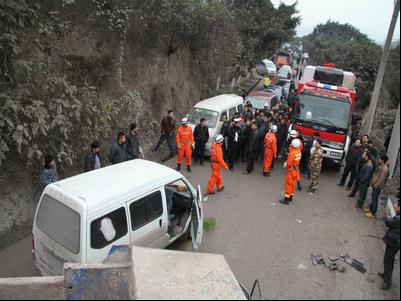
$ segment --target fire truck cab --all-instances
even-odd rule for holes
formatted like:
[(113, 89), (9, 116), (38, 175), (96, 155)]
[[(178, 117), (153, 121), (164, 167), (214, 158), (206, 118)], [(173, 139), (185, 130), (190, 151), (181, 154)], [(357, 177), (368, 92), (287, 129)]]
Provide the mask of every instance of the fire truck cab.
[(351, 143), (351, 127), (352, 111), (355, 103), (356, 95), (355, 87), (356, 77), (352, 72), (347, 72), (337, 68), (332, 64), (321, 67), (306, 66), (303, 77), (300, 82), (298, 88), (299, 101), (295, 109), (294, 128), (299, 131), (305, 140), (313, 139), (314, 133), (319, 132), (323, 145), (324, 157), (336, 166), (341, 167)]

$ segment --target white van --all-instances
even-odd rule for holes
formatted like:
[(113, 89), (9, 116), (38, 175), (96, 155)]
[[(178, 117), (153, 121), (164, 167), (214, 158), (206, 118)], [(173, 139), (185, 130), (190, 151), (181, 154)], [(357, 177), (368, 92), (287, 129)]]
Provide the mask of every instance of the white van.
[(205, 155), (210, 157), (211, 153), (211, 146), (215, 137), (220, 134), (221, 129), (223, 124), (222, 120), (225, 115), (228, 119), (232, 119), (237, 112), (241, 113), (244, 111), (243, 98), (237, 95), (221, 95), (216, 97), (202, 101), (196, 104), (188, 116), (189, 127), (190, 125), (193, 131), (199, 123), (202, 117), (206, 119), (206, 122), (209, 129), (209, 135), (210, 137), (208, 143), (206, 144)]
[(167, 167), (146, 160), (134, 160), (76, 176), (52, 184), (46, 187), (41, 197), (35, 216), (33, 227), (33, 236), (35, 264), (43, 275), (62, 275), (65, 262), (87, 264), (102, 263), (107, 257), (113, 246), (131, 245), (154, 248), (164, 248), (181, 237), (191, 234), (195, 251), (200, 247), (203, 233), (203, 203), (200, 185), (196, 191), (188, 180), (179, 173)]

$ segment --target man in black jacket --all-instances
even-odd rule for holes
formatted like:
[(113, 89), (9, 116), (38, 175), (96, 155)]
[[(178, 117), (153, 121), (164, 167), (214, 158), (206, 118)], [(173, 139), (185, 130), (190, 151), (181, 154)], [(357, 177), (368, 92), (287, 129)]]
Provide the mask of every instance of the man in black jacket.
[(167, 116), (162, 119), (161, 126), (161, 136), (159, 141), (156, 147), (153, 151), (156, 153), (166, 139), (168, 144), (168, 145), (170, 152), (170, 157), (171, 159), (174, 155), (175, 148), (174, 145), (174, 135), (176, 126), (176, 122), (174, 116), (174, 112), (173, 110), (169, 110)]
[(278, 150), (279, 158), (281, 158), (283, 153), (286, 149), (286, 143), (288, 131), (288, 129), (285, 118), (282, 117), (278, 126), (277, 139), (278, 146)]
[(378, 273), (384, 279), (383, 283), (380, 288), (385, 291), (391, 289), (392, 285), (392, 277), (394, 268), (395, 258), (396, 255), (400, 249), (400, 199), (398, 199), (398, 206), (396, 206), (396, 211), (397, 215), (393, 218), (387, 220), (386, 225), (389, 229), (383, 239), (383, 240), (386, 245), (386, 249), (384, 259), (384, 273)]
[(358, 138), (348, 151), (346, 159), (346, 165), (344, 170), (342, 176), (341, 180), (338, 186), (342, 187), (344, 186), (349, 174), (351, 174), (350, 179), (347, 186), (347, 190), (351, 189), (354, 183), (356, 175), (356, 168), (357, 162), (359, 158), (361, 155), (362, 150), (362, 146), (361, 139)]
[(222, 147), (223, 149), (223, 157), (225, 162), (229, 161), (228, 160), (227, 144), (226, 142), (228, 135), (228, 129), (230, 125), (230, 123), (227, 116), (225, 114), (221, 119), (223, 123), (220, 133), (225, 139), (224, 139)]
[(84, 164), (85, 172), (93, 171), (94, 170), (99, 169), (102, 167), (102, 163), (101, 158), (99, 154), (100, 150), (100, 144), (98, 141), (94, 141), (91, 145), (91, 152), (86, 156)]
[(200, 165), (204, 166), (203, 165), (204, 159), (204, 154), (207, 141), (208, 143), (209, 137), (209, 130), (206, 124), (206, 120), (205, 118), (201, 118), (200, 120), (200, 124), (195, 127), (194, 132), (195, 147), (194, 162), (197, 163), (199, 159)]
[(114, 142), (110, 150), (108, 157), (109, 161), (113, 164), (118, 164), (127, 161), (126, 144), (126, 136), (124, 132), (119, 132), (117, 137), (117, 141)]
[(239, 156), (241, 140), (242, 141), (244, 140), (243, 133), (241, 126), (241, 119), (236, 119), (234, 120), (235, 124), (229, 127), (228, 132), (228, 160), (229, 168), (232, 172), (234, 169), (234, 164), (236, 160), (237, 160)]
[(130, 126), (130, 132), (127, 137), (126, 151), (127, 153), (127, 160), (134, 160), (140, 158), (140, 156), (144, 157), (143, 152), (140, 146), (139, 136), (137, 132), (137, 124), (133, 122)]
[(258, 157), (259, 143), (259, 134), (256, 122), (253, 122), (251, 127), (252, 131), (250, 136), (248, 152), (247, 169), (248, 174), (251, 174), (254, 170), (254, 162), (256, 161)]
[(364, 159), (364, 164), (362, 169), (360, 173), (359, 174), (359, 198), (357, 204), (356, 203), (357, 208), (362, 210), (370, 184), (370, 182), (374, 172), (374, 168), (373, 164), (374, 158), (370, 151), (366, 150), (365, 152)]

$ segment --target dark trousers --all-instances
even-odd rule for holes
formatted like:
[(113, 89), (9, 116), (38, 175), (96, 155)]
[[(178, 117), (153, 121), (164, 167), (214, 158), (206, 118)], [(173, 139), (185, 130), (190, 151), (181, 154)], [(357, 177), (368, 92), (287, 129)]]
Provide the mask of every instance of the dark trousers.
[(173, 139), (171, 134), (162, 134), (158, 143), (155, 149), (157, 151), (161, 146), (164, 142), (165, 141), (167, 140), (168, 145), (170, 152), (171, 157), (174, 153), (174, 144)]
[(250, 143), (248, 143), (244, 141), (240, 143), (239, 149), (240, 157), (242, 162), (246, 162), (248, 154), (248, 150), (247, 145)]
[(254, 170), (255, 157), (256, 159), (257, 157), (256, 152), (254, 151), (249, 151), (248, 155), (247, 164), (247, 171), (248, 173), (252, 173)]
[(353, 187), (352, 194), (355, 195), (359, 188), (359, 186), (360, 180), (358, 176), (355, 176), (355, 179)]
[(384, 282), (391, 284), (394, 267), (395, 259), (397, 252), (398, 254), (399, 249), (394, 248), (386, 244), (386, 249), (384, 259)]
[(222, 145), (223, 154), (223, 158), (226, 163), (228, 160), (228, 155), (227, 146), (226, 139), (225, 139)]
[(351, 189), (354, 183), (356, 176), (356, 172), (355, 167), (351, 164), (349, 164), (347, 163), (343, 173), (342, 176), (340, 184), (344, 185), (349, 175), (350, 174), (351, 174), (350, 179), (347, 186), (350, 190)]
[(228, 161), (229, 167), (230, 169), (234, 169), (234, 164), (238, 159), (239, 155), (239, 151), (240, 147), (238, 143), (234, 143), (229, 145), (228, 154)]
[(359, 197), (358, 204), (357, 202), (358, 207), (362, 209), (363, 206), (366, 199), (367, 194), (369, 186), (369, 182), (365, 183), (364, 182), (360, 182), (359, 185)]
[(195, 162), (198, 162), (198, 159), (200, 163), (203, 164), (204, 160), (204, 154), (206, 143), (205, 143), (201, 141), (195, 141), (195, 145), (194, 158)]
[(304, 153), (301, 159), (300, 166), (301, 173), (309, 176), (310, 174), (309, 167), (310, 155)]
[(382, 189), (373, 189), (372, 194), (372, 201), (370, 206), (370, 210), (373, 215), (376, 215), (378, 208), (379, 199)]

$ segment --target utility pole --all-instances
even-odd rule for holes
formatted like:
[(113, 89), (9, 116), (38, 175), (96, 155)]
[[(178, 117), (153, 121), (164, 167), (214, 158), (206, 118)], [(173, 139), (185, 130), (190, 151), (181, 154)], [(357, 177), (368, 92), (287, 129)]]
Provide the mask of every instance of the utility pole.
[(396, 0), (393, 14), (392, 19), (387, 38), (384, 50), (382, 56), (379, 70), (369, 110), (367, 116), (366, 122), (363, 128), (364, 134), (370, 135), (372, 128), (377, 106), (378, 101), (380, 94), (384, 76), (385, 74), (387, 64), (389, 57), (394, 33), (400, 10), (400, 0)]

